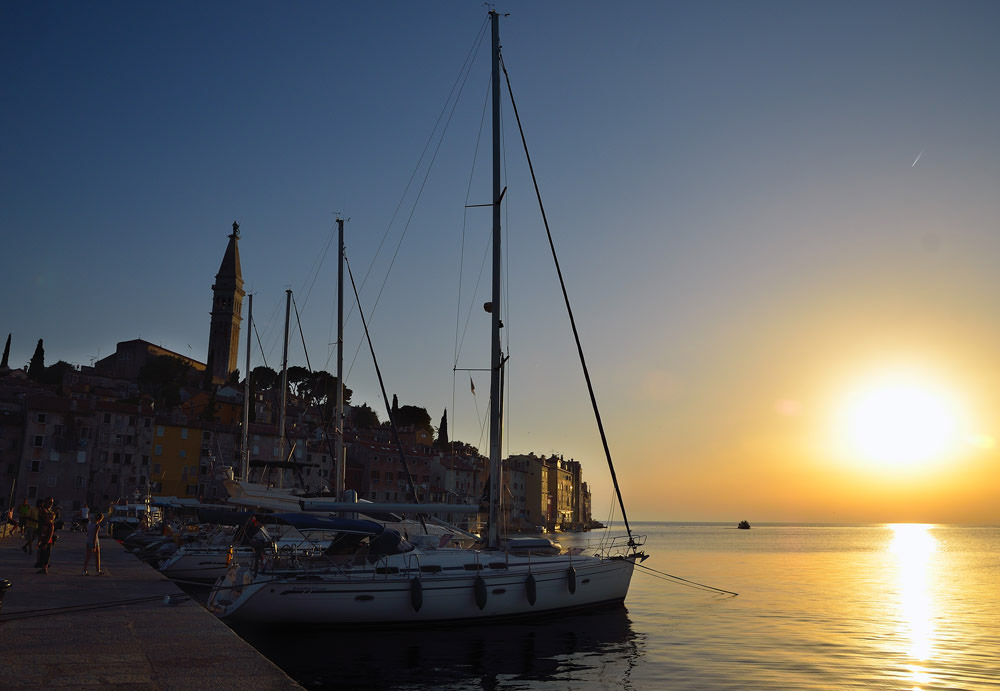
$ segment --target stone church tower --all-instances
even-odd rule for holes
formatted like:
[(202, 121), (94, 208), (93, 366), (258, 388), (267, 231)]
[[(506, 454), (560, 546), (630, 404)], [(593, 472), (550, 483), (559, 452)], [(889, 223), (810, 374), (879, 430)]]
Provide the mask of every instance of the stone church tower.
[(226, 251), (212, 287), (213, 297), (207, 365), (210, 369), (214, 380), (225, 381), (233, 370), (237, 369), (239, 350), (240, 324), (242, 320), (242, 301), (244, 294), (238, 247), (239, 225), (235, 221)]

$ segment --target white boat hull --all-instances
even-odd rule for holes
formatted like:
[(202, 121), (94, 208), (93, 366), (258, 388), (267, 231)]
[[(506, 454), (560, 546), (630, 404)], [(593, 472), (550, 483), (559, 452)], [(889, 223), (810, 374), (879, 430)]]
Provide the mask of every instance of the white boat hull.
[(238, 622), (277, 623), (398, 625), (492, 620), (534, 616), (624, 602), (637, 557), (606, 558), (559, 555), (550, 557), (509, 557), (480, 552), (478, 560), (466, 558), (471, 567), (447, 566), (437, 573), (428, 573), (426, 560), (421, 571), (421, 555), (404, 555), (405, 565), (363, 569), (350, 573), (260, 573), (253, 577), (248, 568), (233, 568), (215, 585), (208, 607), (221, 617)]
[(249, 563), (253, 557), (253, 550), (248, 547), (240, 547), (235, 549), (231, 560), (230, 560), (228, 547), (200, 547), (193, 549), (183, 548), (164, 561), (159, 567), (159, 571), (165, 576), (174, 580), (199, 581), (210, 583), (214, 582), (225, 575), (232, 563)]

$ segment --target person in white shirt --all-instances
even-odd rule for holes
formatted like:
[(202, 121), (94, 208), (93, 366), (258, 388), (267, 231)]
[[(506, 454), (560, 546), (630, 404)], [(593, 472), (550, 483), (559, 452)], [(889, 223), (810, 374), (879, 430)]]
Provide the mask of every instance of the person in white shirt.
[(83, 570), (83, 575), (88, 575), (88, 567), (92, 553), (94, 556), (97, 575), (105, 575), (101, 568), (101, 562), (99, 538), (99, 530), (104, 517), (103, 513), (98, 512), (90, 516), (91, 517), (86, 530), (87, 534), (86, 541), (87, 545)]

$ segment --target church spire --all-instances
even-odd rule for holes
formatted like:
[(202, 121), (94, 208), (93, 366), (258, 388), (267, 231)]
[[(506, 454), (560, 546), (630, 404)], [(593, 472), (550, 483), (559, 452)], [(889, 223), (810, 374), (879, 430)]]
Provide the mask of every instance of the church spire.
[(212, 288), (213, 297), (209, 343), (207, 362), (212, 369), (211, 375), (214, 380), (221, 381), (227, 380), (231, 372), (237, 368), (239, 348), (240, 324), (242, 320), (242, 299), (244, 295), (238, 245), (240, 232), (238, 223), (234, 221), (227, 248)]

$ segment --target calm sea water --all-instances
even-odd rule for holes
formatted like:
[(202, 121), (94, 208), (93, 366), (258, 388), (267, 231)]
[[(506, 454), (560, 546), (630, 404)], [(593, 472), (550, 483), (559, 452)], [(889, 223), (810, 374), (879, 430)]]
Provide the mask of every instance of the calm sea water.
[[(929, 691), (935, 689), (1000, 689), (1000, 528), (940, 526), (817, 526), (755, 525), (749, 532), (722, 525), (639, 523), (634, 532), (646, 534), (650, 568), (739, 593), (737, 597), (718, 595), (667, 582), (644, 569), (637, 569), (625, 607), (539, 623), (389, 632), (363, 631), (350, 633), (241, 630), (237, 631), (306, 688), (377, 690), (656, 689), (891, 689)], [(595, 535), (559, 535), (564, 546), (579, 544)]]

